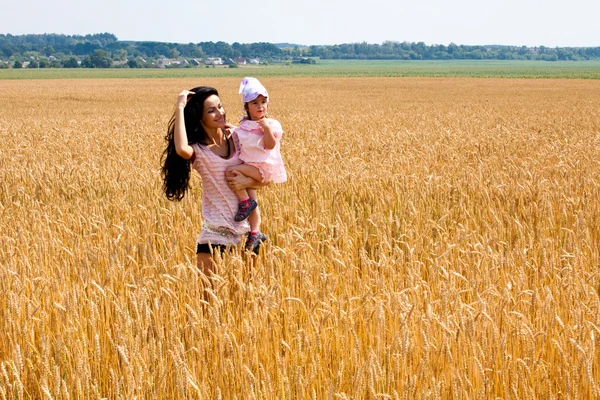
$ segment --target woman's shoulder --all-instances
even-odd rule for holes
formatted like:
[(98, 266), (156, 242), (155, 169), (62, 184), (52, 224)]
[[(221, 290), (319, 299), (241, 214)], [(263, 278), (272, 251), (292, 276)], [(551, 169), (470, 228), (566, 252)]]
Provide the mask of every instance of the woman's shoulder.
[(201, 155), (203, 146), (198, 143), (194, 143), (190, 145), (192, 148), (194, 152), (190, 160), (192, 163), (192, 164), (196, 162)]
[(207, 152), (210, 152), (210, 149), (205, 145), (201, 143), (195, 143), (190, 146), (192, 147), (194, 151), (194, 156), (193, 154), (191, 161), (193, 165), (196, 162), (206, 158), (207, 156)]

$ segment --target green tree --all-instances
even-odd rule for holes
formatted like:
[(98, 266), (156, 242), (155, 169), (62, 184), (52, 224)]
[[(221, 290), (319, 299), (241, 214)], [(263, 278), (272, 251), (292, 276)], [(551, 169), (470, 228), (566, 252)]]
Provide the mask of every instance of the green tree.
[(216, 48), (215, 43), (211, 42), (201, 42), (197, 44), (197, 46), (202, 48), (204, 53), (208, 56), (211, 57), (216, 55)]
[(221, 57), (227, 58), (231, 58), (234, 57), (234, 52), (232, 47), (227, 43), (220, 41), (215, 44), (215, 46), (216, 56)]
[(55, 52), (55, 50), (53, 46), (51, 45), (47, 45), (42, 49), (42, 53), (46, 56), (50, 56), (54, 54)]
[(127, 59), (127, 51), (124, 49), (119, 49), (114, 57), (115, 60), (124, 61), (128, 60)]
[(559, 60), (576, 60), (576, 57), (572, 51), (568, 48), (557, 48), (557, 56)]
[(448, 46), (447, 51), (449, 54), (454, 55), (454, 53), (458, 51), (458, 47), (455, 43), (451, 42)]
[(138, 58), (132, 59), (134, 58), (127, 60), (127, 66), (128, 64), (129, 68), (143, 68), (143, 62)]
[(83, 58), (81, 61), (81, 67), (86, 68), (94, 68), (94, 66), (89, 55), (88, 55), (84, 57)]
[(96, 68), (107, 68), (111, 67), (112, 63), (112, 60), (109, 53), (103, 50), (99, 49), (94, 51), (94, 53), (90, 56), (91, 64)]
[(34, 51), (27, 51), (23, 53), (23, 56), (27, 58), (37, 58), (41, 56), (40, 52)]
[(95, 50), (99, 48), (99, 46), (91, 43), (89, 42), (80, 42), (75, 45), (72, 51), (75, 55), (88, 55), (92, 53)]
[(472, 59), (483, 59), (483, 53), (479, 49), (470, 52), (466, 54), (466, 57)]
[(78, 68), (79, 66), (79, 64), (77, 58), (72, 56), (67, 59), (63, 60), (62, 66), (65, 68)]
[(205, 54), (201, 46), (194, 46), (194, 48), (190, 51), (189, 56), (189, 57), (194, 58), (204, 58), (205, 56)]
[(16, 68), (21, 69), (23, 66), (21, 61), (17, 60), (13, 63), (13, 68)]

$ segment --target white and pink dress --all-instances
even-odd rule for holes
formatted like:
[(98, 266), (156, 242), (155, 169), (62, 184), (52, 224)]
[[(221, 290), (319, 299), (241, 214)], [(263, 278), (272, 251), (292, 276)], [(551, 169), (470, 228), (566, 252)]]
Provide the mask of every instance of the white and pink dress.
[(225, 178), (228, 167), (240, 164), (239, 152), (235, 151), (233, 155), (227, 159), (217, 156), (206, 146), (194, 144), (195, 158), (191, 166), (201, 175), (202, 183), (202, 210), (203, 224), (202, 229), (197, 239), (197, 244), (206, 244), (235, 245), (239, 243), (242, 235), (249, 231), (248, 220), (239, 222), (234, 221), (233, 216), (237, 211), (239, 201), (235, 193), (229, 186)]
[(244, 118), (240, 123), (239, 127), (234, 130), (234, 140), (239, 151), (239, 159), (246, 164), (256, 167), (260, 172), (264, 181), (270, 181), (276, 183), (281, 183), (286, 181), (287, 177), (280, 151), (280, 141), (283, 134), (283, 130), (281, 125), (277, 120), (271, 119), (266, 119), (276, 140), (276, 145), (272, 150), (265, 149), (263, 129), (258, 122)]

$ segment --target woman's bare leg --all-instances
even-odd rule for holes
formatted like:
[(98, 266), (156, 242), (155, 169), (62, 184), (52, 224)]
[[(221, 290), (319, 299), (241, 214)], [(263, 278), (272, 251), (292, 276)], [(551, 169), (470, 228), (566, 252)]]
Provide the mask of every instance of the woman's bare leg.
[(197, 253), (197, 266), (200, 272), (201, 272), (206, 276), (210, 278), (214, 273), (214, 261), (213, 256), (209, 253)]
[[(212, 278), (215, 271), (215, 262), (212, 254), (208, 253), (197, 253), (197, 265), (198, 269), (201, 274), (200, 277), (202, 279), (203, 291), (203, 298), (205, 301), (209, 301), (209, 294), (207, 293), (207, 289), (210, 287), (212, 290)], [(218, 251), (215, 248), (214, 251)], [(209, 287), (205, 285), (209, 284)]]

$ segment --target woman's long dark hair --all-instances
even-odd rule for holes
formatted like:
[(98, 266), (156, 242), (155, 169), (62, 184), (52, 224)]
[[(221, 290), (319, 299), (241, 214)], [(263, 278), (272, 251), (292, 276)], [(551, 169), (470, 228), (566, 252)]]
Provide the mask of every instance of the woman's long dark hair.
[[(175, 119), (175, 112), (169, 121), (167, 134), (165, 138), (167, 145), (162, 155), (161, 160), (162, 167), (161, 172), (163, 180), (163, 188), (168, 199), (176, 201), (182, 200), (189, 186), (191, 160), (186, 160), (177, 154), (174, 141)], [(190, 145), (198, 143), (204, 145), (208, 145), (208, 137), (206, 132), (200, 122), (203, 116), (205, 99), (213, 95), (218, 96), (218, 91), (214, 88), (205, 86), (201, 86), (189, 90), (195, 93), (189, 99), (184, 109), (184, 120), (188, 144)]]

